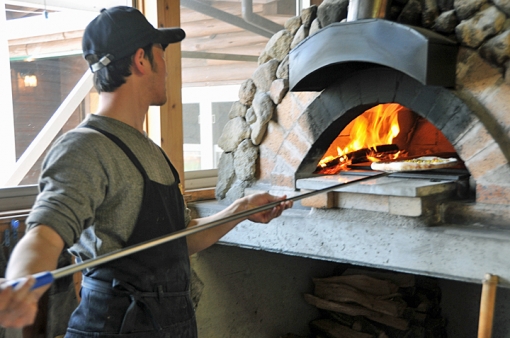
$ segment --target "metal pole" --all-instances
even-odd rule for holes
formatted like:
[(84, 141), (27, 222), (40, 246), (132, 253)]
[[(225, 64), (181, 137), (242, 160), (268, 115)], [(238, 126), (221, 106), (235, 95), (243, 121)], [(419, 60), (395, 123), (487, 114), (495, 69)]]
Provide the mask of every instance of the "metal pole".
[(146, 249), (190, 235), (199, 232), (206, 230), (231, 221), (241, 219), (257, 213), (271, 209), (279, 205), (283, 202), (296, 201), (319, 194), (331, 191), (347, 186), (387, 176), (391, 173), (382, 173), (372, 176), (368, 176), (348, 182), (342, 183), (318, 190), (288, 198), (282, 201), (274, 202), (237, 213), (227, 217), (198, 226), (181, 230), (164, 236), (115, 251), (74, 265), (61, 268), (53, 271), (52, 274), (55, 279), (69, 275), (87, 268), (93, 267)]
[[(71, 275), (82, 270), (100, 265), (156, 246), (171, 241), (199, 232), (224, 224), (231, 221), (247, 217), (254, 214), (274, 208), (284, 202), (296, 201), (319, 194), (329, 192), (344, 187), (366, 181), (372, 180), (390, 175), (392, 173), (384, 173), (368, 176), (348, 182), (338, 184), (325, 188), (288, 198), (281, 201), (274, 202), (247, 210), (198, 226), (183, 229), (172, 233), (168, 235), (163, 236), (111, 252), (86, 261), (54, 270), (42, 272), (34, 275), (36, 282), (33, 289), (49, 284), (54, 280), (66, 276)], [(7, 282), (12, 288), (24, 279), (18, 279)]]

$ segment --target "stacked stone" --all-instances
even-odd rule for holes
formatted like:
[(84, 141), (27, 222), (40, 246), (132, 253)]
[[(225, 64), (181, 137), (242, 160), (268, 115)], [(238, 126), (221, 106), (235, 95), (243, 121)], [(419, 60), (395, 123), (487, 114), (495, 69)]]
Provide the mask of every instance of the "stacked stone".
[(258, 67), (251, 78), (243, 82), (239, 91), (239, 100), (234, 103), (229, 113), (229, 119), (217, 144), (225, 151), (220, 158), (218, 180), (216, 190), (216, 198), (232, 200), (243, 196), (245, 188), (249, 186), (251, 182), (255, 180), (256, 162), (258, 155), (258, 148), (265, 134), (268, 123), (272, 117), (276, 106), (288, 91), (288, 62), (274, 58)]
[(218, 142), (219, 147), (224, 151), (219, 162), (218, 182), (216, 188), (216, 198), (231, 201), (244, 195), (244, 190), (252, 184), (255, 180), (257, 160), (259, 151), (258, 147), (261, 143), (266, 132), (268, 123), (272, 119), (276, 107), (287, 93), (289, 88), (288, 79), (289, 75), (288, 56), (290, 50), (309, 35), (312, 23), (317, 16), (317, 5), (303, 10), (301, 15), (289, 19), (285, 24), (285, 29), (275, 34), (268, 42), (265, 49), (259, 58), (259, 66), (255, 71), (252, 77), (243, 82), (239, 91), (239, 100), (234, 103), (229, 113), (229, 120), (225, 126)]
[[(277, 106), (288, 92), (288, 53), (299, 43), (319, 30), (333, 23), (345, 21), (347, 15), (349, 0), (324, 0), (318, 7), (314, 5), (301, 11), (300, 15), (287, 20), (282, 30), (273, 35), (259, 57), (259, 65), (252, 77), (242, 84), (239, 93), (239, 101), (234, 103), (229, 114), (229, 119), (217, 144), (224, 150), (220, 160), (216, 196), (219, 200), (226, 199), (230, 201), (243, 196), (245, 189), (255, 182), (259, 147), (264, 138), (268, 123), (272, 118)], [(510, 69), (510, 0), (393, 0), (388, 19), (400, 23), (427, 28), (459, 42), (463, 49), (471, 52), (462, 52), (463, 58), (468, 58), (471, 53), (476, 53), (506, 75)]]

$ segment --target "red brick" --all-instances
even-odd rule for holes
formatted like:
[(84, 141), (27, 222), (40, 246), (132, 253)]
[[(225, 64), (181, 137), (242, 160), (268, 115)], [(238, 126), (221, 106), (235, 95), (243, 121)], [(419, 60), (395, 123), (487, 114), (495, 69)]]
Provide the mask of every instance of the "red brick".
[(454, 146), (457, 152), (461, 158), (465, 161), (469, 160), (481, 150), (487, 148), (491, 143), (495, 143), (493, 139), (481, 122), (479, 122), (465, 134), (460, 138)]
[(273, 121), (269, 121), (264, 139), (261, 144), (268, 148), (274, 153), (277, 154), (284, 140), (285, 132), (279, 124)]
[(296, 156), (303, 158), (305, 157), (305, 156), (311, 148), (311, 145), (305, 137), (300, 133), (300, 129), (298, 128), (294, 128), (287, 136), (285, 140), (285, 142), (291, 143), (293, 147), (296, 151)]
[(294, 95), (296, 102), (298, 103), (302, 110), (306, 109), (306, 107), (314, 101), (320, 93), (318, 92), (295, 92)]
[(278, 157), (282, 160), (295, 172), (301, 163), (303, 158), (296, 151), (288, 142), (284, 142), (278, 153)]
[(492, 91), (482, 103), (483, 103), (486, 109), (488, 109), (502, 128), (505, 129), (510, 125), (510, 114), (508, 113), (510, 110), (510, 83), (503, 82)]
[(280, 104), (276, 107), (275, 114), (275, 120), (286, 130), (291, 130), (299, 116), (302, 114), (303, 110), (302, 106), (296, 101), (294, 93), (290, 93), (285, 96)]
[(483, 176), (490, 173), (493, 170), (508, 162), (505, 157), (501, 151), (498, 144), (493, 143), (465, 162), (466, 165), (469, 171), (475, 180), (477, 180)]
[(294, 188), (294, 180), (293, 176), (289, 175), (281, 174), (277, 174), (273, 173), (271, 176), (271, 185), (276, 186)]
[[(308, 207), (320, 208), (324, 209), (325, 208), (329, 209), (334, 207), (336, 203), (335, 200), (336, 193), (334, 192), (328, 192), (330, 193), (325, 193), (312, 196), (301, 200), (301, 205)], [(302, 193), (305, 193), (310, 191), (304, 190), (303, 189)]]
[(505, 205), (510, 205), (510, 186), (506, 185), (485, 184), (481, 183), (476, 185), (476, 203), (494, 204)]
[(501, 73), (497, 68), (493, 67), (483, 59), (481, 57), (478, 52), (465, 48), (461, 48), (459, 54), (459, 58), (457, 66), (457, 86), (470, 92), (478, 98), (484, 97), (487, 93), (502, 77)]
[(266, 183), (271, 183), (271, 176), (275, 166), (276, 160), (276, 154), (274, 153), (268, 148), (263, 144), (259, 148), (259, 154), (258, 165), (256, 175), (257, 179)]

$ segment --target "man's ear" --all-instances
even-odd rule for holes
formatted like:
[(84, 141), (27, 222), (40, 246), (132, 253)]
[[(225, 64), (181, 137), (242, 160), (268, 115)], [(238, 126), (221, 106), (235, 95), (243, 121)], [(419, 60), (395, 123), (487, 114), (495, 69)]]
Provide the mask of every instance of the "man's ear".
[(132, 68), (134, 74), (145, 74), (147, 71), (147, 67), (149, 64), (148, 60), (145, 57), (145, 51), (141, 48), (139, 48), (135, 53), (133, 56)]

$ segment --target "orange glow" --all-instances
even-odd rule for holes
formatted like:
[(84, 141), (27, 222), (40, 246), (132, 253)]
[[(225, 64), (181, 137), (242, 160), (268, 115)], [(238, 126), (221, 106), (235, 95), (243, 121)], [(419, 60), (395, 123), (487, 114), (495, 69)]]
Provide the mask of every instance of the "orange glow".
[[(347, 167), (351, 162), (347, 155), (361, 149), (370, 149), (371, 151), (367, 154), (367, 158), (374, 163), (382, 160), (379, 153), (375, 152), (376, 146), (392, 144), (393, 140), (400, 132), (400, 127), (398, 121), (398, 113), (405, 108), (398, 104), (392, 103), (390, 104), (380, 104), (366, 111), (351, 122), (345, 129), (350, 131), (349, 137), (350, 139), (344, 147), (337, 147), (338, 155), (330, 155), (323, 158), (319, 163), (319, 167), (324, 168), (320, 173), (328, 173), (337, 172), (341, 170), (348, 170)], [(391, 160), (403, 155), (400, 151), (395, 154), (391, 154)]]
[(383, 161), (394, 160), (402, 156), (406, 156), (407, 154), (406, 150), (402, 151), (400, 151), (400, 150), (393, 154), (379, 153), (372, 151), (365, 157), (372, 162), (379, 162)]

